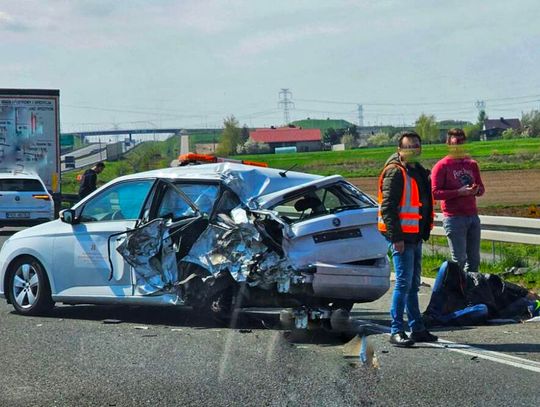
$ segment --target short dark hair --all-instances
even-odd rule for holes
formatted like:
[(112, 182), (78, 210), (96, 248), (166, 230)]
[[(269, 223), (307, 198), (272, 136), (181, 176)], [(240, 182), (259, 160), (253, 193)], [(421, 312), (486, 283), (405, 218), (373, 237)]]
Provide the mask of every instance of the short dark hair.
[(447, 133), (446, 141), (448, 144), (451, 138), (452, 137), (462, 138), (466, 139), (466, 135), (464, 131), (462, 129), (458, 128), (450, 128)]
[(402, 142), (404, 138), (417, 138), (420, 143), (422, 142), (421, 137), (414, 131), (401, 131), (403, 132), (399, 133), (398, 140), (398, 147), (402, 148)]
[(104, 168), (105, 168), (105, 166), (104, 162), (101, 162), (101, 161), (97, 163), (96, 162), (95, 167)]

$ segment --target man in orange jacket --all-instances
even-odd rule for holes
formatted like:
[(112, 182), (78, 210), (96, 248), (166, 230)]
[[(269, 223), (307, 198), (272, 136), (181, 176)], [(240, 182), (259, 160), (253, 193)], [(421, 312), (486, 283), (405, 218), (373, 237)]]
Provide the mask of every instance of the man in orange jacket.
[[(416, 342), (435, 342), (438, 338), (427, 331), (424, 326), (419, 308), (418, 294), (421, 278), (422, 241), (428, 240), (433, 222), (433, 203), (429, 178), (429, 172), (418, 161), (421, 151), (421, 138), (417, 133), (409, 131), (400, 134), (398, 141), (398, 151), (388, 159), (379, 178), (378, 198), (379, 202), (379, 214), (378, 227), (391, 246), (395, 275), (395, 285), (390, 313), (392, 318), (390, 343), (396, 346), (411, 346)], [(408, 323), (412, 333), (410, 337), (404, 331), (403, 314), (406, 309), (408, 319)]]

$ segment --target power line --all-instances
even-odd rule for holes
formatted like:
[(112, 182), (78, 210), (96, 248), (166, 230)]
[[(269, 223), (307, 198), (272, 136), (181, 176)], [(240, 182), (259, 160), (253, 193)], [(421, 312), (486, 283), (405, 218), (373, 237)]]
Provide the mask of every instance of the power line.
[[(472, 104), (476, 102), (473, 100), (462, 100), (460, 101), (437, 101), (415, 102), (405, 102), (401, 103), (391, 102), (383, 102), (363, 103), (364, 106), (412, 106), (435, 105), (449, 105)], [(330, 100), (310, 99), (294, 99), (299, 102), (322, 103), (330, 104), (349, 105), (359, 105), (355, 102)], [(540, 94), (535, 94), (533, 95), (527, 95), (498, 98), (490, 98), (482, 99), (486, 102), (498, 101), (513, 100), (523, 99), (540, 98)]]

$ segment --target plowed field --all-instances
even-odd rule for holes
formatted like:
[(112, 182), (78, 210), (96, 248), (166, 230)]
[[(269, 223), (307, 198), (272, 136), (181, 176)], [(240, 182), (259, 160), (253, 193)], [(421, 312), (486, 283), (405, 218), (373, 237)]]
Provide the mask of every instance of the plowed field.
[[(486, 171), (481, 174), (487, 192), (482, 197), (478, 198), (477, 203), (483, 214), (487, 214), (484, 208), (494, 206), (524, 206), (535, 205), (540, 207), (540, 170), (515, 170), (511, 171)], [(366, 177), (364, 178), (350, 178), (349, 181), (356, 185), (365, 192), (373, 196), (376, 196), (378, 178), (374, 177)], [(491, 213), (494, 214), (511, 216), (513, 213)], [(514, 216), (526, 216), (526, 214), (515, 213)]]

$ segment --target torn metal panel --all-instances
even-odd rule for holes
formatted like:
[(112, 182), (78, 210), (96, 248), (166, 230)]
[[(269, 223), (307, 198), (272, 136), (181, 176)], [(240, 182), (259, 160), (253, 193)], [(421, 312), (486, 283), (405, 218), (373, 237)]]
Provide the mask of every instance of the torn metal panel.
[[(210, 225), (201, 235), (183, 261), (197, 264), (210, 272), (214, 276), (223, 271), (228, 271), (236, 282), (246, 282), (251, 286), (259, 286), (263, 288), (269, 288), (271, 284), (278, 282), (286, 287), (294, 272), (288, 261), (269, 249), (253, 222), (254, 220), (245, 209), (238, 207), (231, 211), (231, 216), (220, 214), (216, 223)], [(289, 289), (283, 288), (283, 293)]]
[(176, 259), (176, 248), (169, 234), (169, 230), (163, 219), (158, 219), (128, 234), (128, 237), (119, 246), (117, 250), (134, 269), (135, 277), (135, 290), (140, 294), (145, 295), (149, 295), (165, 289), (174, 289), (173, 284), (178, 281), (178, 273)]
[(254, 201), (257, 197), (304, 184), (323, 177), (316, 175), (302, 173), (291, 171), (287, 172), (285, 176), (275, 178), (275, 170), (261, 168), (239, 169), (238, 167), (228, 164), (221, 164), (221, 167), (216, 167), (216, 171), (221, 172), (224, 183), (236, 193), (241, 200), (251, 209), (256, 209), (259, 205)]

